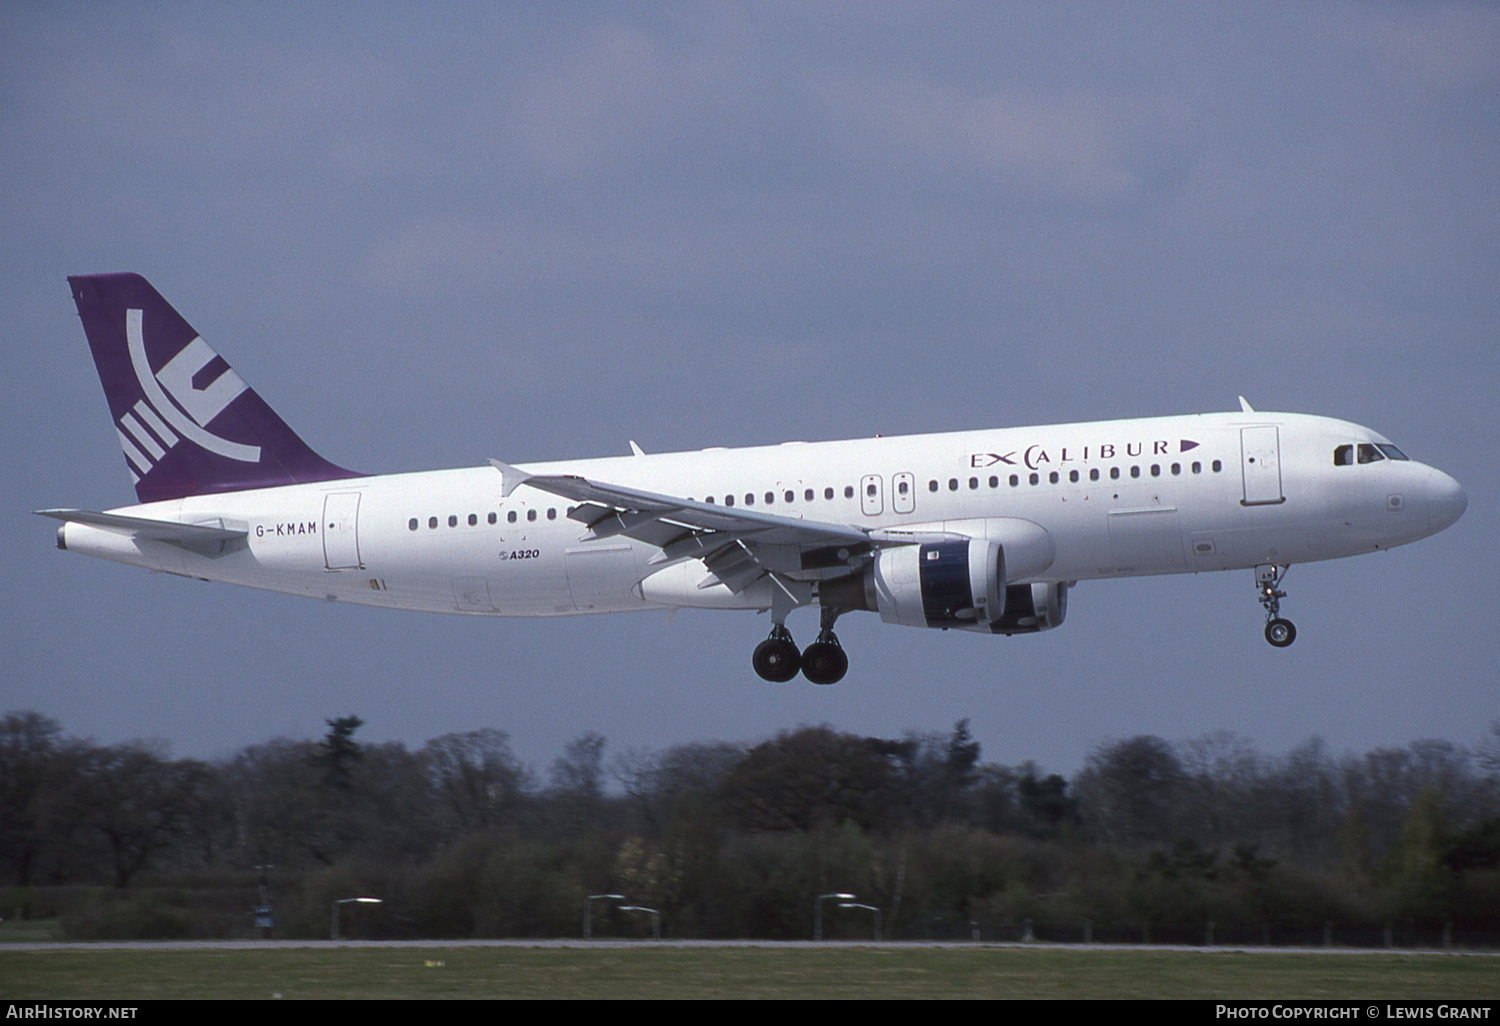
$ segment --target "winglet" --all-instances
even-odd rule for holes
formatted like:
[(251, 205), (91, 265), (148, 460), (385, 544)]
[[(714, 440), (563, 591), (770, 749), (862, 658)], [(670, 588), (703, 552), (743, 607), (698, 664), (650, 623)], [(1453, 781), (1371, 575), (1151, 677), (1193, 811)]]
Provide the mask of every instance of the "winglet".
[(532, 475), (506, 463), (491, 458), (488, 462), (502, 474), (502, 498), (508, 498), (515, 488), (527, 481)]
[(1242, 411), (1246, 413), (1252, 413), (1256, 412), (1244, 396), (1239, 396), (1238, 398)]

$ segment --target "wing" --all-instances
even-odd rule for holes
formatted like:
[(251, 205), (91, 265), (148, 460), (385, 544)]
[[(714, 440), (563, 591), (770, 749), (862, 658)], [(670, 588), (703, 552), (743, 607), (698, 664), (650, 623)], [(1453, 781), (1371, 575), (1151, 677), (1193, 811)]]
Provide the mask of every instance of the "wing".
[(576, 475), (534, 475), (495, 460), (490, 461), (502, 475), (502, 491), (506, 496), (522, 484), (577, 502), (567, 516), (587, 526), (581, 540), (587, 541), (617, 536), (629, 537), (662, 549), (650, 562), (661, 564), (688, 558), (702, 559), (711, 573), (698, 587), (702, 589), (721, 583), (737, 594), (767, 574), (792, 580), (810, 580), (847, 574), (880, 547), (911, 544), (941, 536), (933, 533), (875, 530), (722, 506), (595, 481)]

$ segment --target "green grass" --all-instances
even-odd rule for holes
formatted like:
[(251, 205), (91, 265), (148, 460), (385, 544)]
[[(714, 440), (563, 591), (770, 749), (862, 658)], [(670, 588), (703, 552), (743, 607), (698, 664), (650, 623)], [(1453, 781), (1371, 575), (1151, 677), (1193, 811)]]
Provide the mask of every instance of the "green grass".
[(0, 999), (321, 998), (1055, 998), (1344, 998), (1362, 1001), (1403, 998), (1500, 999), (1500, 959), (1449, 955), (1030, 950), (1010, 948), (640, 948), (324, 948), (150, 951), (89, 949), (30, 951), (0, 949)]

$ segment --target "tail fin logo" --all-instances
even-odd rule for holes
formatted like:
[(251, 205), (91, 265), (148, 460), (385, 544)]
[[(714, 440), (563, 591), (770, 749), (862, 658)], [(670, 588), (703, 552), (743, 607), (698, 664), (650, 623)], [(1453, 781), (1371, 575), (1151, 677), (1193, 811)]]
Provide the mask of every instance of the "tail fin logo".
[(136, 402), (117, 422), (121, 444), (128, 462), (139, 476), (147, 474), (182, 437), (210, 452), (245, 463), (259, 463), (261, 448), (232, 441), (207, 430), (207, 426), (249, 387), (198, 335), (157, 372), (152, 371), (147, 357), (143, 329), (143, 310), (130, 308), (125, 311), (125, 329), (130, 360), (144, 397)]

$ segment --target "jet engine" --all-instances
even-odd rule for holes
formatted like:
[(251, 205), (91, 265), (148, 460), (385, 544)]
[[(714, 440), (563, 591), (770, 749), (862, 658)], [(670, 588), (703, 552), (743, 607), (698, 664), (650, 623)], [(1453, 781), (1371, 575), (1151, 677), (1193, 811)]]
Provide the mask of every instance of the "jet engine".
[(997, 542), (973, 539), (924, 543), (879, 551), (870, 570), (878, 611), (883, 621), (913, 626), (968, 629), (989, 632), (1003, 617), (1005, 585), (1005, 558), (1002, 546)]
[(1001, 520), (987, 526), (989, 537), (953, 538), (878, 550), (871, 564), (855, 575), (820, 582), (817, 601), (824, 607), (878, 611), (883, 621), (911, 626), (959, 629), (1001, 634), (1033, 633), (1059, 626), (1065, 618), (1067, 583), (1043, 582), (1008, 584), (1009, 575), (1028, 577), (1046, 570), (1055, 554), (1051, 539), (1042, 528), (1022, 520)]
[(1066, 613), (1068, 582), (1013, 585), (1006, 588), (1005, 603), (1002, 617), (993, 627), (994, 632), (1006, 634), (1033, 633), (1057, 627), (1063, 622)]

